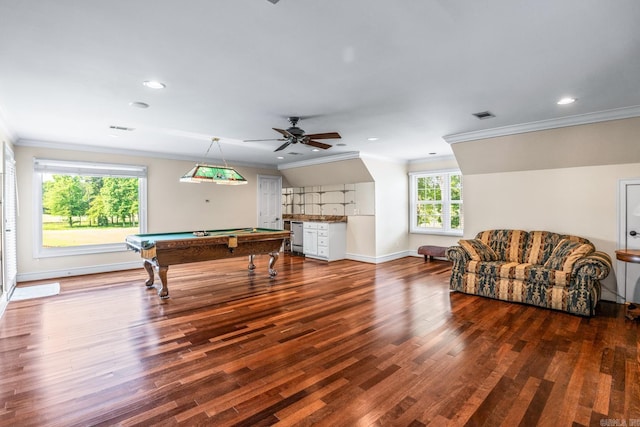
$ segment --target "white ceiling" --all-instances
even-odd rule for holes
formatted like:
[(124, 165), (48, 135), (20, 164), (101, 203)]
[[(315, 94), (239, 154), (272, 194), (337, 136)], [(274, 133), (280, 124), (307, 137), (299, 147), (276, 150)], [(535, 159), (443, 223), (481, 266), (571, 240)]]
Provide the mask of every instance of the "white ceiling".
[[(640, 0), (281, 0), (275, 5), (266, 0), (28, 0), (0, 0), (0, 123), (19, 144), (80, 144), (118, 151), (131, 150), (178, 158), (202, 158), (213, 136), (220, 137), (225, 160), (247, 164), (274, 165), (355, 151), (368, 155), (405, 161), (452, 154), (442, 136), (618, 109), (638, 110), (640, 101)], [(309, 133), (338, 131), (343, 139), (322, 142), (346, 144), (317, 153), (298, 143), (279, 153), (273, 153), (282, 141), (242, 142), (246, 139), (278, 138), (272, 127), (287, 129), (287, 116), (302, 116), (299, 126)], [(159, 80), (167, 85), (162, 91), (143, 87), (144, 80)], [(569, 106), (558, 106), (555, 101), (568, 94), (579, 99)], [(489, 110), (497, 117), (480, 121), (471, 113)], [(148, 109), (131, 108), (130, 102), (148, 102)], [(112, 131), (110, 125), (129, 127), (134, 131)], [(208, 156), (221, 158), (216, 146)]]

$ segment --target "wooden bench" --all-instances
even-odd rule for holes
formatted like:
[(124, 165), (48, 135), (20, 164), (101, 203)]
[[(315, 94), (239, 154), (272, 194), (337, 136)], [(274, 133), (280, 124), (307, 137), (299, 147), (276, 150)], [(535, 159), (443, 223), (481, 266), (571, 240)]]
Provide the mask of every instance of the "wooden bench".
[(424, 255), (425, 263), (429, 259), (433, 260), (435, 256), (441, 258), (446, 258), (446, 247), (437, 246), (429, 245), (425, 245), (418, 248), (418, 254)]

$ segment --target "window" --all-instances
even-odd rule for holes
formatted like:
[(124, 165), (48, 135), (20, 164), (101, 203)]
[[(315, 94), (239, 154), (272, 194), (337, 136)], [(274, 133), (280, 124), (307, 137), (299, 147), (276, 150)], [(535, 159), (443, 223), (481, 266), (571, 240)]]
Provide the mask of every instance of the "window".
[(410, 208), (411, 216), (410, 231), (414, 233), (424, 233), (458, 235), (463, 235), (463, 217), (462, 176), (460, 171), (440, 171), (442, 172), (418, 173), (410, 173), (411, 204)]
[(34, 159), (34, 198), (35, 212), (39, 212), (34, 222), (36, 229), (34, 234), (36, 241), (34, 248), (35, 258), (120, 251), (125, 250), (125, 237), (130, 234), (144, 233), (146, 229), (146, 167), (142, 166), (80, 162), (40, 159)]

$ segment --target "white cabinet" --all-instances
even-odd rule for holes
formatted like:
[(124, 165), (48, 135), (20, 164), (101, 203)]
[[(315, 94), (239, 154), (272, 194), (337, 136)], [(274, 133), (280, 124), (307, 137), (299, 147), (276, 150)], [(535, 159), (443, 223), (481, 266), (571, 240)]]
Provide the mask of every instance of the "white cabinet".
[(304, 232), (303, 251), (305, 256), (330, 261), (342, 259), (346, 258), (346, 223), (342, 222), (335, 223), (319, 222), (304, 222), (303, 228)]
[(318, 232), (317, 227), (318, 223), (310, 222), (303, 222), (303, 253), (308, 256), (314, 256), (318, 254)]

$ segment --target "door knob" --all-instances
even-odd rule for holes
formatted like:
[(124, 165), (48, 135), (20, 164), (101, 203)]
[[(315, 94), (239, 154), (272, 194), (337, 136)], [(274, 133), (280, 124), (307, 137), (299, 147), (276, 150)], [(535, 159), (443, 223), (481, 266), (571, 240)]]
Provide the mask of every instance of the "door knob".
[(630, 235), (635, 237), (637, 234), (638, 233), (634, 230), (633, 230), (629, 232)]

